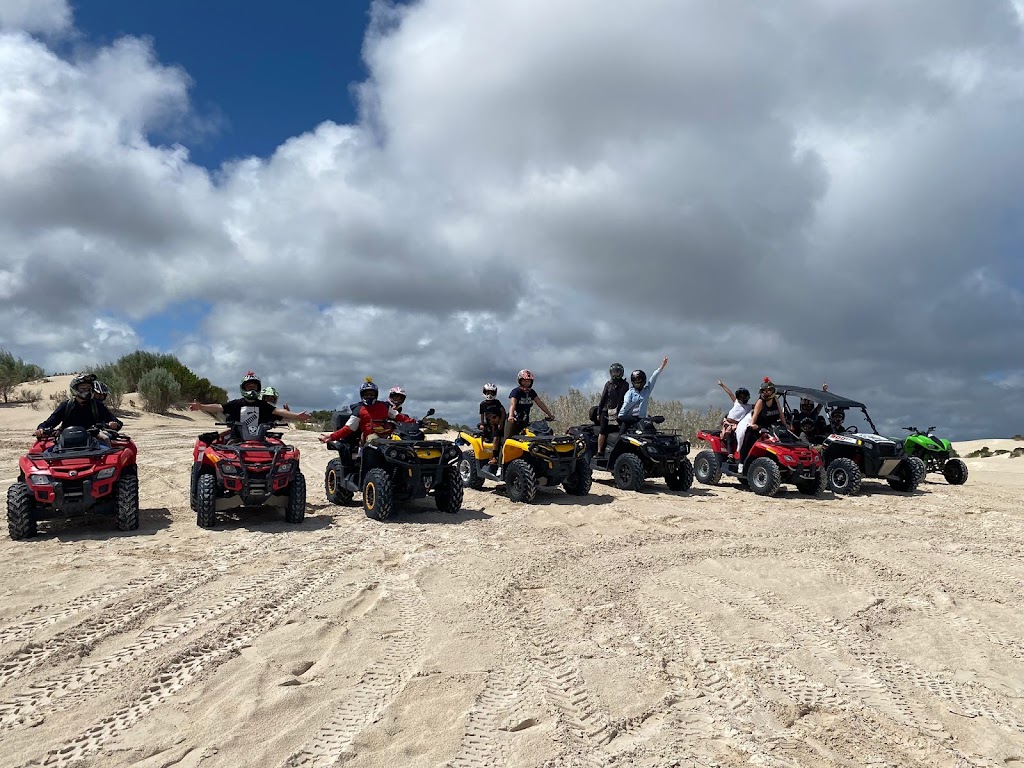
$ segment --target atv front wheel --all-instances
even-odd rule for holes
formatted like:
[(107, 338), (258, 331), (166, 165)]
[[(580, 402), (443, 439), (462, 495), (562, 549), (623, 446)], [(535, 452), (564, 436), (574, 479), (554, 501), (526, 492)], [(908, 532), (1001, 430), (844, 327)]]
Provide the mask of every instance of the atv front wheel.
[(197, 491), (198, 481), (202, 466), (200, 463), (194, 463), (191, 470), (190, 489), (190, 507), (193, 512), (196, 512), (197, 496)]
[(592, 487), (593, 475), (592, 468), (586, 456), (578, 458), (573, 471), (566, 479), (563, 483), (563, 487), (567, 493), (571, 495), (584, 496), (589, 494)]
[(484, 479), (478, 476), (477, 472), (478, 466), (478, 462), (472, 450), (464, 450), (458, 467), (463, 486), (478, 490), (484, 486)]
[(35, 500), (31, 491), (25, 482), (17, 482), (8, 488), (7, 497), (7, 516), (9, 535), (12, 540), (18, 540), (33, 537), (37, 534), (37, 526), (34, 514)]
[(911, 493), (916, 490), (920, 481), (919, 468), (913, 460), (909, 459), (905, 459), (897, 469), (895, 474), (888, 476), (887, 481), (891, 488), (897, 491)]
[(463, 480), (461, 473), (449, 468), (440, 484), (434, 489), (434, 500), (436, 508), (443, 513), (456, 514), (461, 510), (464, 498)]
[(510, 463), (505, 471), (505, 480), (509, 498), (512, 502), (519, 503), (519, 502), (532, 503), (537, 493), (537, 480), (535, 471), (529, 463), (522, 459), (516, 459)]
[(913, 466), (914, 475), (916, 479), (915, 486), (919, 486), (926, 478), (928, 470), (926, 463), (923, 459), (912, 455), (909, 459)]
[(645, 480), (645, 472), (643, 464), (639, 457), (631, 453), (623, 453), (615, 460), (613, 468), (613, 476), (618, 488), (623, 490), (636, 491), (642, 486)]
[(306, 485), (304, 476), (302, 472), (297, 471), (290, 485), (287, 500), (287, 505), (285, 509), (285, 522), (291, 524), (299, 524), (303, 522), (305, 514), (306, 500)]
[(693, 462), (693, 467), (695, 478), (703, 484), (710, 485), (717, 485), (721, 481), (722, 471), (720, 459), (714, 451), (708, 450), (703, 450), (697, 454)]
[(666, 483), (671, 490), (676, 491), (688, 491), (692, 486), (694, 480), (695, 472), (694, 466), (690, 462), (688, 458), (684, 458), (681, 462), (679, 468), (673, 473), (665, 474)]
[(196, 507), (197, 525), (202, 528), (213, 528), (216, 523), (216, 477), (210, 473), (200, 474), (197, 484)]
[(364, 512), (368, 518), (382, 521), (388, 518), (392, 511), (394, 501), (391, 480), (385, 471), (381, 469), (372, 469), (367, 474), (363, 485), (362, 496)]
[(827, 480), (829, 489), (840, 495), (853, 495), (859, 492), (863, 476), (859, 468), (852, 460), (845, 458), (837, 458), (827, 466)]
[(966, 464), (960, 459), (954, 458), (946, 461), (942, 469), (943, 475), (948, 483), (952, 485), (960, 485), (965, 483), (968, 477), (968, 469)]
[(780, 468), (776, 462), (766, 457), (761, 457), (754, 460), (750, 465), (746, 474), (749, 486), (757, 495), (766, 496), (775, 496), (780, 489), (782, 480)]
[(340, 459), (332, 459), (328, 464), (325, 473), (325, 494), (328, 501), (333, 504), (340, 505), (350, 503), (354, 494), (344, 484), (344, 466)]
[(137, 474), (133, 473), (122, 474), (117, 483), (116, 494), (116, 521), (118, 529), (122, 531), (138, 530), (139, 524), (139, 484)]
[(811, 496), (821, 495), (826, 491), (828, 483), (827, 472), (823, 469), (819, 469), (814, 478), (800, 480), (795, 483), (798, 491), (803, 494)]

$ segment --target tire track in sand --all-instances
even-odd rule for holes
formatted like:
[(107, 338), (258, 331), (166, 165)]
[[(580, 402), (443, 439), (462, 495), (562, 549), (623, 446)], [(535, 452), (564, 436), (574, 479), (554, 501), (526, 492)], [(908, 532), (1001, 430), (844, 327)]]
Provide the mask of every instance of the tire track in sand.
[(307, 743), (285, 761), (285, 766), (310, 768), (335, 765), (347, 754), (354, 740), (365, 727), (374, 722), (408, 683), (425, 650), (426, 639), (423, 635), (423, 627), (427, 626), (428, 607), (419, 587), (411, 577), (388, 576), (382, 579), (385, 592), (376, 604), (379, 608), (389, 598), (397, 608), (398, 628), (386, 633), (380, 646), (381, 658), (369, 667), (353, 690), (345, 694), (345, 699)]
[(95, 754), (108, 742), (128, 730), (165, 701), (230, 659), (261, 635), (278, 625), (312, 595), (329, 585), (342, 572), (337, 563), (329, 562), (325, 571), (315, 575), (315, 567), (308, 567), (305, 571), (297, 573), (294, 582), (300, 585), (288, 594), (289, 584), (283, 594), (269, 597), (237, 619), (198, 638), (170, 660), (160, 667), (133, 702), (109, 715), (76, 737), (49, 751), (43, 759), (25, 765), (70, 766)]
[(0, 730), (40, 724), (48, 713), (64, 710), (101, 695), (118, 680), (110, 675), (123, 669), (136, 659), (146, 657), (154, 651), (189, 633), (214, 619), (239, 607), (268, 590), (275, 589), (294, 573), (292, 565), (282, 565), (265, 574), (248, 578), (242, 585), (225, 588), (226, 596), (171, 623), (153, 626), (146, 629), (132, 642), (110, 655), (73, 669), (65, 674), (31, 685), (27, 691), (0, 703)]

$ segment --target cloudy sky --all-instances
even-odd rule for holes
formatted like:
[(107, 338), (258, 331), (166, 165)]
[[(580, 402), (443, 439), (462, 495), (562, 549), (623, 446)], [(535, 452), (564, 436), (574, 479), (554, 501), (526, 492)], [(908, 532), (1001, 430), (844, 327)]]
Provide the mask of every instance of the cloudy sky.
[(826, 379), (835, 392), (867, 401), (880, 427), (935, 424), (959, 439), (1024, 433), (1024, 211), (1024, 4), (1017, 0), (793, 0), (779, 5), (732, 0), (639, 0), (595, 5), (591, 0), (423, 0), (411, 4), (309, 2), (298, 12), (267, 1), (210, 4), (189, 0), (173, 5), (114, 0), (79, 10), (63, 0), (0, 0), (0, 346), (50, 370), (69, 370), (143, 347), (174, 353), (198, 372), (235, 392), (241, 373), (253, 367), (295, 406), (330, 407), (349, 400), (364, 375), (407, 388), (414, 411), (432, 405), (451, 420), (469, 419), (487, 379), (511, 389), (518, 368), (531, 368), (545, 393), (598, 389), (612, 360), (651, 371), (665, 354), (671, 360), (655, 394), (697, 408), (726, 403), (714, 380), (755, 388), (762, 377), (814, 386)]

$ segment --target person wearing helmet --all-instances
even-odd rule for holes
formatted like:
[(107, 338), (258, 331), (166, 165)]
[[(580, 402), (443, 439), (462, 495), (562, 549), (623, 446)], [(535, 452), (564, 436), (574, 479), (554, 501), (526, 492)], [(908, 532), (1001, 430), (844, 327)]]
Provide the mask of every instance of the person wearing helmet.
[[(95, 375), (86, 373), (74, 376), (69, 385), (70, 399), (59, 405), (49, 417), (38, 425), (34, 433), (35, 437), (42, 437), (45, 431), (60, 426), (61, 428), (80, 427), (89, 429), (100, 424), (111, 430), (119, 430), (122, 426), (121, 422), (113, 417), (105, 403), (94, 399)], [(109, 442), (109, 435), (102, 429), (97, 437), (103, 442)]]
[(598, 406), (599, 428), (597, 451), (598, 456), (603, 456), (609, 433), (619, 430), (618, 424), (609, 424), (610, 420), (617, 420), (617, 416), (629, 387), (624, 377), (624, 366), (616, 361), (609, 366), (609, 372), (610, 378), (604, 386)]
[(279, 399), (279, 394), (275, 387), (270, 386), (263, 389), (260, 394), (260, 399), (265, 402), (275, 407), (277, 407)]
[(626, 394), (622, 405), (618, 413), (618, 418), (620, 433), (624, 433), (627, 429), (639, 419), (647, 416), (651, 394), (658, 378), (667, 365), (669, 359), (665, 356), (660, 366), (651, 376), (649, 382), (646, 373), (642, 370), (635, 370), (631, 373), (630, 380), (632, 387)]
[(389, 389), (388, 400), (398, 413), (402, 413), (403, 405), (407, 398), (405, 390), (400, 386), (396, 386)]
[(381, 423), (390, 420), (411, 423), (417, 420), (398, 412), (390, 400), (380, 401), (378, 388), (371, 377), (367, 377), (359, 390), (360, 400), (353, 408), (351, 416), (341, 428), (329, 434), (321, 434), (318, 439), (322, 443), (347, 440), (354, 435), (359, 435), (361, 443), (376, 439), (390, 433), (390, 429)]
[(297, 413), (282, 409), (262, 398), (263, 390), (261, 380), (250, 370), (241, 380), (240, 387), (241, 397), (222, 404), (218, 403), (201, 404), (196, 401), (191, 402), (188, 409), (216, 415), (221, 413), (227, 422), (240, 422), (244, 408), (258, 410), (258, 424), (273, 423), (276, 419), (307, 422), (311, 419), (311, 415), (305, 411)]
[[(110, 392), (109, 387), (104, 383), (98, 380), (94, 382), (93, 400), (105, 404)], [(117, 424), (116, 430), (123, 429), (123, 422), (115, 417), (113, 419)]]
[(479, 409), (480, 421), (479, 425), (485, 440), (493, 441), (493, 455), (488, 464), (497, 466), (501, 454), (504, 426), (507, 415), (506, 409), (497, 396), (498, 389), (496, 384), (489, 382), (483, 385), (482, 391), (484, 398), (480, 403)]
[(738, 388), (735, 394), (719, 379), (717, 383), (731, 399), (734, 404), (722, 422), (721, 429), (721, 437), (730, 453), (736, 448), (736, 427), (745, 416), (750, 413), (753, 407), (749, 402), (750, 396), (749, 390), (744, 387)]
[(522, 369), (517, 375), (518, 386), (510, 391), (509, 400), (508, 417), (505, 422), (504, 435), (505, 440), (522, 432), (530, 422), (530, 413), (534, 403), (550, 418), (554, 418), (549, 408), (542, 402), (537, 393), (533, 388), (534, 376), (528, 369)]

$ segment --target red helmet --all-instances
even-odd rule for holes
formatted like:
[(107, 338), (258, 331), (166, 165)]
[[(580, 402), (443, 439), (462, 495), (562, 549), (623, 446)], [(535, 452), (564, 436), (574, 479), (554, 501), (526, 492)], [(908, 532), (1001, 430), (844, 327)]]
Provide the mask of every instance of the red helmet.
[(534, 382), (535, 378), (531, 371), (527, 369), (523, 369), (518, 372), (517, 377), (517, 381), (521, 381), (525, 379)]

